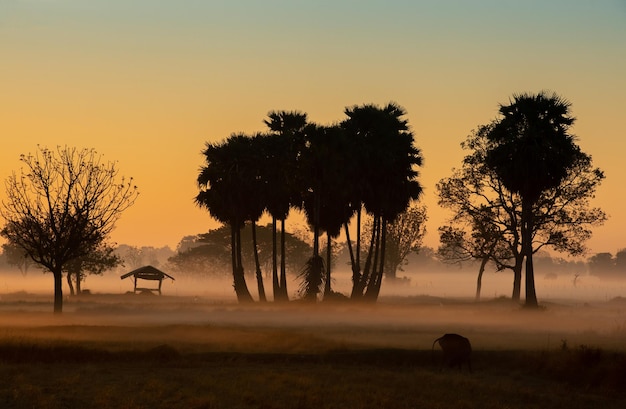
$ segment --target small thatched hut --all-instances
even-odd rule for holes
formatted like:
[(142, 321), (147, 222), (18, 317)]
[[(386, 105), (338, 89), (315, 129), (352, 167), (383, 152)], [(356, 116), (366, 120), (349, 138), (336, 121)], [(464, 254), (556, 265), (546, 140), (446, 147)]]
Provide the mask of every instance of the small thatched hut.
[[(161, 295), (161, 288), (163, 279), (168, 278), (175, 281), (174, 277), (173, 277), (162, 271), (150, 265), (148, 265), (136, 269), (121, 276), (120, 279), (125, 279), (131, 276), (135, 277), (134, 278), (134, 293), (146, 291), (151, 291), (149, 292), (157, 291)], [(158, 281), (158, 288), (136, 287), (139, 279), (143, 280), (154, 281)]]

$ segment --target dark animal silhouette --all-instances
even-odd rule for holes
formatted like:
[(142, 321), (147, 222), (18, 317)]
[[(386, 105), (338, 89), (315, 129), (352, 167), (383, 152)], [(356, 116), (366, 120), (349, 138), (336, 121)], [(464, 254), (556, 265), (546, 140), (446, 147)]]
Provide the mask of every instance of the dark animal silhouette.
[(445, 365), (451, 368), (454, 367), (458, 367), (461, 371), (463, 364), (467, 364), (469, 371), (472, 371), (470, 358), (472, 349), (470, 342), (467, 338), (457, 334), (445, 334), (433, 342), (432, 350), (434, 351), (435, 344), (439, 343), (443, 353), (442, 365)]

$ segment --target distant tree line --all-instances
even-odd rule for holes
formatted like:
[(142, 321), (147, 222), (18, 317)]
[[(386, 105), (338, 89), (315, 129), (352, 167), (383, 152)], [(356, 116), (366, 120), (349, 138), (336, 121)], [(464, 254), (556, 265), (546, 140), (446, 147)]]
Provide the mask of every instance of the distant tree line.
[[(222, 276), (230, 274), (229, 270), (231, 261), (230, 236), (230, 228), (226, 225), (208, 232), (183, 238), (177, 247), (176, 253), (167, 260), (170, 268), (182, 274), (192, 274), (198, 276)], [(311, 246), (295, 234), (285, 232), (285, 250), (287, 262), (287, 271), (297, 271), (305, 263), (311, 252)], [(256, 227), (257, 254), (261, 267), (266, 273), (271, 272), (273, 258), (272, 249), (273, 230), (271, 224)], [(247, 223), (242, 230), (242, 265), (250, 267), (255, 267), (255, 257), (252, 245), (252, 229), (251, 224)]]
[(626, 249), (617, 250), (615, 256), (608, 252), (603, 252), (595, 254), (588, 259), (589, 273), (595, 276), (605, 279), (622, 279), (626, 278)]
[[(184, 236), (174, 250), (168, 246), (160, 247), (145, 246), (140, 247), (123, 244), (114, 247), (114, 253), (123, 262), (115, 267), (103, 269), (100, 274), (119, 274), (146, 265), (153, 265), (178, 276), (210, 279), (216, 277), (226, 277), (231, 275), (229, 241), (229, 237), (225, 234), (222, 245), (200, 249), (197, 253), (189, 252), (190, 249), (203, 246), (204, 234)], [(596, 276), (601, 279), (626, 279), (626, 250), (622, 249), (613, 254), (608, 252), (598, 253), (583, 259), (566, 259), (541, 251), (537, 253), (535, 263), (545, 278), (550, 278), (575, 274)], [(469, 274), (480, 265), (480, 260), (472, 259), (457, 263), (451, 263), (441, 257), (436, 248), (421, 245), (416, 248), (410, 249), (393, 276), (402, 282), (408, 279), (401, 275), (410, 269), (411, 274), (432, 273), (458, 272), (461, 268)], [(30, 260), (22, 255), (15, 259), (12, 255), (7, 242), (0, 246), (0, 271), (12, 270), (18, 272), (26, 277), (30, 274), (42, 274), (39, 266), (30, 261), (28, 269), (24, 270), (23, 260)], [(310, 244), (291, 233), (302, 247), (293, 257), (294, 262), (288, 272), (295, 277), (310, 254)], [(350, 266), (350, 259), (347, 248), (341, 243), (335, 243), (333, 250), (333, 266)], [(250, 249), (244, 250), (244, 257), (246, 264), (252, 266), (253, 260)], [(271, 247), (271, 242), (266, 239), (260, 239), (260, 246)], [(83, 280), (94, 272), (83, 271)], [(229, 230), (224, 225), (216, 230)], [(264, 263), (269, 266), (270, 260)], [(267, 225), (259, 228), (266, 229)]]

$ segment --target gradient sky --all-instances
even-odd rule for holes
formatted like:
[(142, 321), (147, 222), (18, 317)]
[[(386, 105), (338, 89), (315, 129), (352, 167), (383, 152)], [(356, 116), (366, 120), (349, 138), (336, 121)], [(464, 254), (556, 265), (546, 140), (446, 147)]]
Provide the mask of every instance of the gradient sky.
[[(425, 161), (420, 176), (430, 217), (425, 245), (437, 246), (437, 229), (450, 215), (437, 207), (435, 184), (458, 167), (464, 154), (459, 145), (475, 127), (495, 119), (499, 103), (507, 103), (513, 93), (552, 90), (569, 100), (577, 120), (573, 130), (581, 147), (607, 175), (593, 204), (602, 207), (611, 217), (605, 226), (595, 229), (590, 254), (626, 248), (626, 217), (624, 213), (625, 161), (624, 110), (626, 106), (626, 0), (428, 0), (239, 0), (0, 0), (0, 178), (4, 179), (20, 167), (19, 154), (35, 151), (38, 144), (50, 147), (61, 145), (93, 148), (118, 163), (122, 174), (134, 177), (142, 193), (134, 206), (121, 217), (112, 239), (125, 244), (175, 247), (183, 236), (203, 232), (218, 225), (192, 202), (198, 190), (195, 181), (203, 159), (201, 152), (206, 141), (221, 141), (234, 132), (264, 131), (263, 120), (269, 110), (302, 110), (315, 122), (330, 123), (343, 119), (343, 108), (356, 104), (397, 102), (404, 107)], [(6, 197), (0, 185), (0, 200)]]

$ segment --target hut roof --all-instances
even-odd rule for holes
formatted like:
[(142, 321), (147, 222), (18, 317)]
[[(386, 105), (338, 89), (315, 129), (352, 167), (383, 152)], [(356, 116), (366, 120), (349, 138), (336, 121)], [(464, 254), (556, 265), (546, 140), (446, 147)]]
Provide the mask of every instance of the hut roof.
[(150, 265), (144, 266), (131, 271), (121, 276), (120, 278), (123, 279), (127, 278), (131, 276), (134, 276), (138, 278), (149, 279), (157, 279), (161, 280), (166, 277), (175, 280), (173, 277), (162, 271)]

